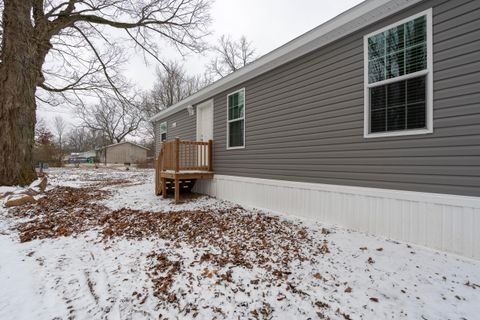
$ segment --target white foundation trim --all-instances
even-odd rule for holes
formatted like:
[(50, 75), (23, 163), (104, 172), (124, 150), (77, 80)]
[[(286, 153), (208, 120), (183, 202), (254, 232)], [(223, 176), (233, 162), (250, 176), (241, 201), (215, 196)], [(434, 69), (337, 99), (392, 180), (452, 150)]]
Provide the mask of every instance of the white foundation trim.
[(474, 197), (429, 193), (383, 189), (308, 183), (221, 175), (215, 175), (213, 180), (198, 180), (193, 190), (243, 205), (269, 210), (280, 213), (332, 224), (393, 239), (417, 244), (474, 258), (480, 260), (480, 197)]

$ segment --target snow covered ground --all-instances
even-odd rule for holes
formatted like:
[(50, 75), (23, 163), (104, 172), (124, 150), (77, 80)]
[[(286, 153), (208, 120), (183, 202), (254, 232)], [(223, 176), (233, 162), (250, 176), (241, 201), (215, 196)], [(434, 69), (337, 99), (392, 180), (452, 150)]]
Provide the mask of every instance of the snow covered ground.
[[(480, 262), (449, 254), (331, 226), (238, 207), (234, 204), (203, 196), (191, 197), (180, 205), (153, 195), (153, 174), (152, 170), (86, 169), (50, 169), (48, 193), (37, 204), (18, 209), (3, 209), (1, 193), (18, 189), (0, 186), (0, 319), (273, 319), (480, 319)], [(90, 199), (95, 189), (101, 199)]]

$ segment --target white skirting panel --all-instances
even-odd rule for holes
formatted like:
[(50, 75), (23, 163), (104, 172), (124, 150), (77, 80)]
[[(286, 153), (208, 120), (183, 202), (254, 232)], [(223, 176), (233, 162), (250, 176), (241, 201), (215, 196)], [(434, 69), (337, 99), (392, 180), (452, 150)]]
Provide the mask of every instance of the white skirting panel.
[(243, 205), (277, 212), (341, 226), (390, 238), (413, 243), (470, 257), (480, 260), (480, 198), (450, 195), (370, 188), (319, 184), (218, 175), (212, 180), (198, 180), (194, 190)]

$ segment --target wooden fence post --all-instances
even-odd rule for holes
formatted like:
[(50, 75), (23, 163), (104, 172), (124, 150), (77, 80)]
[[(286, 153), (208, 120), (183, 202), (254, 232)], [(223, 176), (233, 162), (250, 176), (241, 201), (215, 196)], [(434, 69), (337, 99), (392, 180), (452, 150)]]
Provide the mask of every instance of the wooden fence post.
[(175, 140), (175, 172), (178, 172), (179, 170), (179, 164), (180, 146), (180, 139), (177, 137)]
[(213, 142), (212, 140), (208, 140), (208, 171), (211, 172), (213, 171)]

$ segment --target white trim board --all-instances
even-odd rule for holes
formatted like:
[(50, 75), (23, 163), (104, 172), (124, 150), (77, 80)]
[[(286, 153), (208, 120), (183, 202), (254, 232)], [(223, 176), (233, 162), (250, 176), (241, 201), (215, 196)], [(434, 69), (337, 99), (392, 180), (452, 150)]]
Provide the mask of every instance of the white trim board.
[[(199, 141), (206, 141), (213, 138), (214, 115), (214, 104), (213, 99), (204, 102), (196, 106), (196, 140)], [(211, 121), (209, 129), (210, 133), (208, 139), (201, 137), (202, 135), (201, 131), (202, 132), (205, 128), (203, 127), (205, 124), (202, 119), (203, 113), (207, 111), (210, 112)]]
[(198, 180), (193, 190), (247, 206), (265, 209), (284, 214), (337, 225), (356, 230), (454, 253), (480, 260), (480, 197), (474, 197), (370, 188), (285, 181), (221, 175), (215, 175), (213, 180)]
[[(368, 34), (364, 35), (363, 40), (364, 70), (364, 138), (388, 137), (427, 134), (433, 133), (433, 30), (433, 18), (432, 7), (426, 10), (398, 21)], [(380, 81), (370, 84), (369, 79), (368, 41), (370, 37), (376, 35), (385, 31), (413, 20), (422, 16), (426, 16), (427, 64), (427, 68), (424, 70)], [(370, 132), (370, 88), (400, 81), (414, 78), (420, 76), (426, 76), (426, 128), (392, 131), (373, 133)]]
[(259, 58), (253, 62), (233, 73), (217, 81), (194, 94), (153, 116), (150, 120), (151, 122), (159, 120), (184, 109), (191, 105), (197, 104), (218, 94), (257, 76), (295, 59), (335, 41), (418, 3), (424, 0), (367, 0), (285, 44)]

